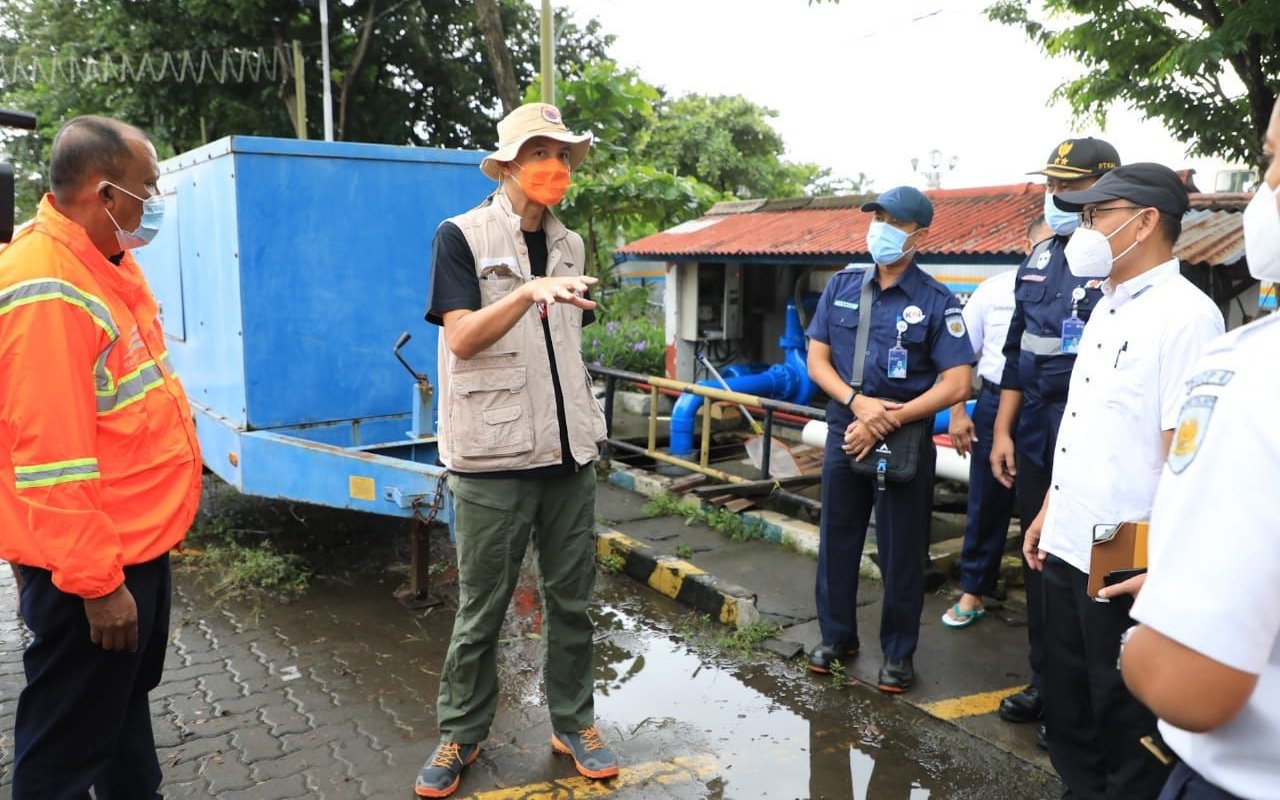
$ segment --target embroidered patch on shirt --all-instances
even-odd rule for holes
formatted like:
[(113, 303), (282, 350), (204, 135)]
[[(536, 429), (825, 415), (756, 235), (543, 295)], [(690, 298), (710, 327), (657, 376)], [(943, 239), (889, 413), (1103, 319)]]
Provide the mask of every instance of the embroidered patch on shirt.
[(1047, 267), (1051, 260), (1052, 254), (1046, 250), (1040, 254), (1033, 268), (1039, 270), (1043, 270)]
[(1231, 370), (1206, 370), (1195, 375), (1186, 382), (1187, 391), (1189, 392), (1200, 386), (1206, 385), (1219, 386), (1226, 386), (1234, 376), (1235, 372)]
[(1044, 282), (1047, 276), (1043, 274), (1038, 274), (1030, 273), (1020, 276), (1020, 280), (1032, 282)]
[(962, 315), (957, 314), (946, 316), (946, 327), (948, 332), (955, 338), (962, 338), (966, 336), (967, 332), (963, 317)]
[(903, 319), (909, 324), (917, 324), (925, 318), (924, 312), (918, 306), (912, 305), (906, 308), (903, 313)]
[(845, 308), (851, 310), (857, 310), (859, 307), (859, 303), (838, 299), (834, 301), (834, 305), (841, 308)]
[(1174, 474), (1180, 474), (1191, 464), (1204, 440), (1217, 398), (1210, 395), (1197, 395), (1188, 399), (1183, 406), (1167, 462), (1170, 469)]

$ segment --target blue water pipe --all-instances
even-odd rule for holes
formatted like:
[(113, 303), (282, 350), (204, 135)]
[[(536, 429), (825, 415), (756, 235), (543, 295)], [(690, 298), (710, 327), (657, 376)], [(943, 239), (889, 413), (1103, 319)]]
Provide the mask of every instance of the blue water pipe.
[[(934, 420), (933, 435), (946, 434), (949, 430), (950, 416), (950, 408), (946, 408), (936, 414)], [(976, 403), (973, 399), (966, 403), (966, 410), (970, 417), (972, 417)]]
[[(721, 370), (730, 391), (799, 404), (807, 403), (813, 394), (815, 387), (808, 374), (806, 360), (807, 344), (795, 303), (790, 301), (786, 307), (784, 332), (778, 342), (785, 355), (782, 363), (769, 366), (758, 364), (746, 364), (732, 365)], [(671, 416), (669, 453), (674, 456), (687, 457), (693, 453), (693, 441), (696, 417), (704, 398), (693, 394), (683, 394), (676, 403)], [(698, 382), (698, 385), (719, 389), (725, 388), (719, 381), (712, 378)]]

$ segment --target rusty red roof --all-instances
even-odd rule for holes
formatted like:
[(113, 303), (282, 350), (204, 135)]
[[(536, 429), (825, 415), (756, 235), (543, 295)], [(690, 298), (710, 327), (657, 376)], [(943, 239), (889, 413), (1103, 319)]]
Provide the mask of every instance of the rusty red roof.
[[(627, 260), (780, 259), (812, 259), (816, 261), (866, 260), (866, 231), (873, 216), (857, 210), (869, 195), (771, 200), (730, 201), (717, 204), (701, 218), (643, 238), (622, 247), (617, 256)], [(985, 258), (998, 262), (1015, 263), (1022, 258), (1028, 222), (1043, 211), (1043, 184), (1025, 183), (997, 186), (927, 191), (935, 207), (934, 223), (919, 255), (935, 260), (948, 257)], [(1240, 215), (1251, 194), (1192, 194), (1192, 209), (1184, 220), (1184, 233), (1179, 242), (1178, 256), (1189, 263), (1230, 264), (1243, 256), (1243, 235)]]

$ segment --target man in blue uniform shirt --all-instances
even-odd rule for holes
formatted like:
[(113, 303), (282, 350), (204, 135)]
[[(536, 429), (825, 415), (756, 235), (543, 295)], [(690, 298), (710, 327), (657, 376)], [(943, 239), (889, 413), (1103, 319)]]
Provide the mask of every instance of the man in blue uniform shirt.
[[(853, 471), (849, 456), (864, 459), (879, 442), (905, 424), (931, 419), (935, 413), (967, 397), (971, 384), (971, 365), (975, 359), (956, 296), (913, 263), (933, 217), (932, 203), (912, 187), (896, 187), (860, 209), (875, 215), (866, 240), (876, 267), (847, 269), (831, 277), (809, 326), (808, 374), (830, 396), (822, 488), (822, 517), (815, 595), (823, 642), (809, 653), (809, 669), (826, 674), (834, 663), (857, 653), (856, 601), (859, 567), (871, 510), (876, 509), (878, 551), (884, 590), (879, 637), (884, 658), (877, 685), (883, 692), (905, 692), (914, 683), (913, 654), (917, 645), (924, 590), (923, 556), (928, 545), (933, 493), (935, 449), (928, 431), (920, 439), (919, 466), (911, 481), (883, 483)], [(863, 314), (871, 315), (861, 390), (852, 387), (858, 325)], [(863, 279), (872, 280), (870, 300), (863, 307)]]
[[(1092, 138), (1067, 139), (1051, 150), (1046, 166), (1032, 174), (1045, 175), (1045, 218), (1055, 235), (1039, 243), (1018, 270), (1015, 283), (1015, 308), (1004, 350), (1006, 360), (990, 458), (995, 479), (1015, 488), (1017, 507), (1023, 531), (1038, 513), (1049, 485), (1055, 446), (1081, 331), (1101, 295), (1100, 281), (1077, 277), (1068, 269), (1065, 246), (1078, 224), (1078, 215), (1059, 209), (1053, 202), (1053, 194), (1086, 189), (1121, 163), (1117, 151), (1107, 142)], [(1037, 722), (1043, 717), (1043, 605), (1040, 573), (1023, 564), (1027, 598), (1031, 683), (1022, 691), (1002, 701), (998, 715), (1010, 722)]]

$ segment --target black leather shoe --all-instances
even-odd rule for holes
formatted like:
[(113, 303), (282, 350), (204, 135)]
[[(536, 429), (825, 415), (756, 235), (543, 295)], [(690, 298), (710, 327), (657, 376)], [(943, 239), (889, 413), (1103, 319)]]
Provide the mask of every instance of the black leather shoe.
[(808, 655), (808, 668), (811, 672), (819, 674), (829, 674), (833, 664), (856, 655), (858, 651), (858, 644), (851, 647), (835, 647), (824, 644), (820, 644), (811, 650)]
[(1044, 750), (1048, 750), (1046, 724), (1040, 724), (1037, 730), (1035, 739), (1038, 747)]
[(1033, 686), (1028, 686), (1018, 693), (1005, 698), (1001, 701), (998, 711), (1000, 718), (1008, 722), (1021, 723), (1039, 722), (1043, 716), (1043, 706), (1038, 689)]
[(882, 692), (898, 694), (909, 690), (914, 680), (914, 670), (911, 657), (898, 661), (886, 660), (879, 673), (877, 686)]

